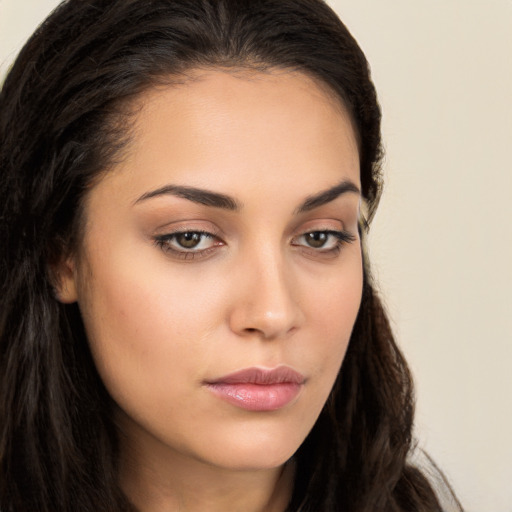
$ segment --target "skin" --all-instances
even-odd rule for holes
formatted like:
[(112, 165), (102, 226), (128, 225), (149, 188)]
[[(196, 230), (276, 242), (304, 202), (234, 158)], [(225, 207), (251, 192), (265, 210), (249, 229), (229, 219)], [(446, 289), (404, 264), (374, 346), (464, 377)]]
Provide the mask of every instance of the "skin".
[[(362, 284), (362, 260), (358, 228), (360, 195), (350, 190), (317, 207), (299, 213), (298, 208), (309, 198), (347, 181), (360, 188), (358, 151), (353, 126), (344, 107), (327, 88), (298, 72), (274, 70), (263, 73), (197, 69), (186, 83), (150, 90), (139, 99), (133, 138), (124, 159), (112, 169), (89, 191), (85, 206), (85, 232), (80, 251), (61, 264), (59, 294), (63, 302), (78, 301), (98, 371), (117, 406), (115, 417), (121, 437), (121, 484), (141, 512), (205, 511), (284, 511), (290, 495), (293, 478), (293, 462), (288, 462), (313, 426), (327, 398), (343, 360), (360, 303)], [(287, 405), (275, 411), (248, 411), (218, 398), (204, 383), (247, 367), (273, 368), (285, 364), (306, 377), (298, 395)], [(205, 205), (168, 193), (147, 197), (150, 193), (168, 185), (194, 187), (228, 195), (240, 206), (236, 211)], [(198, 247), (186, 250), (174, 236), (159, 244), (158, 239), (175, 232), (205, 231), (214, 234), (209, 238), (201, 237)], [(347, 232), (354, 240), (343, 243), (325, 231)], [(311, 246), (308, 232), (320, 232), (323, 247)]]

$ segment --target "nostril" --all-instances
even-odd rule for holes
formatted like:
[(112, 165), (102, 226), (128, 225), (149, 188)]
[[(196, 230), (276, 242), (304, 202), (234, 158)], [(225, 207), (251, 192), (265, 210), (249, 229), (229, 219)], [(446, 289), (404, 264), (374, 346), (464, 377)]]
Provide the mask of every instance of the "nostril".
[(293, 299), (289, 290), (280, 276), (267, 276), (269, 284), (263, 287), (255, 288), (247, 286), (246, 290), (249, 295), (243, 299), (235, 301), (229, 312), (229, 325), (232, 331), (248, 338), (256, 337), (269, 340), (289, 336), (302, 321), (302, 312), (298, 304)]

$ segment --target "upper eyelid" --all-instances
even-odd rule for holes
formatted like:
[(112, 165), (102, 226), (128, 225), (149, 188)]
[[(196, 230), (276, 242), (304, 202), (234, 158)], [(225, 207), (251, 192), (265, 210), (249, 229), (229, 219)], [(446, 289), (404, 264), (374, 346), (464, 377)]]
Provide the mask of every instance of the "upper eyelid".
[(197, 229), (184, 229), (186, 230), (181, 230), (166, 232), (160, 235), (157, 235), (154, 237), (158, 240), (162, 240), (167, 238), (171, 239), (175, 238), (180, 235), (187, 233), (196, 233), (204, 236), (208, 238), (221, 240), (220, 236), (210, 231), (201, 230)]
[[(202, 233), (221, 238), (224, 236), (222, 231), (217, 227), (211, 223), (204, 227), (205, 221), (200, 221), (200, 225), (194, 225), (194, 221), (191, 222), (175, 223), (162, 225), (155, 230), (153, 234), (154, 237), (162, 237), (185, 233)], [(175, 227), (174, 224), (178, 224)]]
[(299, 232), (320, 231), (334, 230), (337, 231), (346, 229), (347, 223), (350, 224), (350, 217), (343, 215), (332, 215), (333, 212), (324, 216), (312, 216), (308, 218), (299, 218), (293, 225), (293, 231), (297, 233)]
[[(227, 218), (222, 218), (214, 220), (208, 218), (209, 216), (193, 218), (196, 216), (192, 216), (188, 218), (177, 219), (167, 222), (158, 223), (153, 229), (154, 234), (163, 234), (176, 232), (193, 231), (207, 231), (215, 234), (224, 233), (225, 229), (221, 229), (218, 224), (219, 219), (222, 226), (226, 222)], [(342, 216), (336, 215), (332, 217), (329, 213), (326, 217), (310, 218), (303, 219), (305, 217), (295, 219), (286, 231), (289, 233), (296, 233), (314, 231), (335, 230), (346, 229), (346, 220), (351, 224), (350, 218), (346, 219)], [(226, 225), (228, 233), (235, 233), (238, 229), (231, 219)]]
[(321, 224), (320, 226), (297, 230), (290, 238), (294, 239), (298, 237), (306, 235), (309, 233), (322, 232), (334, 234), (337, 233), (347, 234), (351, 234), (351, 231), (346, 229), (344, 226), (335, 227), (323, 225)]
[(305, 236), (312, 233), (326, 233), (331, 236), (333, 236), (343, 243), (356, 241), (357, 239), (356, 235), (346, 230), (321, 229), (316, 230), (309, 230), (297, 235), (292, 238), (292, 240)]

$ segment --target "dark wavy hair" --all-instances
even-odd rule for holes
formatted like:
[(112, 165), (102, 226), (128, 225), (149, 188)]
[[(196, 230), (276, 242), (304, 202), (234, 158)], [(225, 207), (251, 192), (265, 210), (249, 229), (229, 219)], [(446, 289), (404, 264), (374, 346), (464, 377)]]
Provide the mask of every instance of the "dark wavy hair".
[[(4, 512), (111, 512), (134, 511), (118, 484), (118, 440), (111, 414), (112, 402), (96, 371), (76, 304), (65, 305), (54, 299), (52, 265), (80, 243), (83, 197), (101, 175), (119, 158), (130, 137), (130, 107), (144, 90), (177, 78), (198, 67), (265, 69), (280, 68), (302, 71), (328, 85), (349, 110), (358, 136), (362, 191), (367, 207), (367, 222), (371, 220), (381, 193), (380, 111), (366, 58), (344, 25), (322, 0), (69, 0), (62, 3), (31, 37), (7, 76), (0, 94), (0, 509)], [(297, 472), (289, 512), (428, 511), (441, 511), (434, 489), (422, 472), (407, 461), (412, 448), (413, 394), (410, 372), (395, 343), (381, 303), (375, 293), (366, 261), (362, 302), (345, 359), (331, 394), (314, 428), (296, 454)]]

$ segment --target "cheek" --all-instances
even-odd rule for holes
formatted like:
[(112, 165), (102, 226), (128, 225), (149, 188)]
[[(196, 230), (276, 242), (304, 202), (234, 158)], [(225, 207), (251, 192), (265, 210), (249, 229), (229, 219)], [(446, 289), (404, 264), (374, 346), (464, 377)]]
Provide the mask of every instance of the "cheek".
[(267, 464), (271, 461), (284, 461), (296, 450), (314, 424), (330, 392), (344, 357), (361, 298), (362, 276), (360, 256), (356, 251), (341, 264), (314, 274), (299, 266), (293, 266), (292, 295), (303, 314), (304, 322), (294, 336), (265, 346), (267, 350), (274, 350), (279, 358), (307, 375), (309, 382), (297, 404), (279, 415), (270, 415), (265, 419), (244, 419), (244, 432), (240, 430), (241, 413), (229, 409), (201, 391), (201, 382), (211, 371), (232, 370), (239, 365), (252, 363), (247, 354), (248, 341), (239, 339), (229, 330), (227, 321), (235, 293), (240, 284), (232, 272), (180, 269), (174, 273), (168, 263), (147, 265), (149, 255), (134, 251), (137, 256), (116, 259), (112, 257), (90, 262), (95, 271), (82, 280), (80, 306), (94, 359), (101, 377), (109, 393), (128, 418), (171, 446), (196, 452), (227, 464), (233, 461)]
[(310, 332), (306, 348), (309, 353), (308, 357), (311, 361), (315, 361), (313, 373), (317, 378), (313, 380), (318, 384), (317, 393), (320, 401), (325, 401), (330, 392), (341, 366), (349, 343), (353, 328), (360, 306), (362, 296), (363, 276), (361, 253), (354, 249), (347, 259), (345, 267), (341, 269), (339, 275), (331, 275), (329, 279), (319, 280), (315, 283), (314, 291), (306, 295), (309, 306)]
[[(204, 338), (212, 328), (212, 310), (205, 306), (203, 295), (199, 299), (197, 290), (187, 288), (185, 283), (166, 274), (162, 269), (143, 265), (134, 258), (123, 262), (117, 261), (113, 264), (106, 260), (93, 266), (96, 271), (82, 288), (80, 306), (92, 353), (102, 380), (116, 402), (120, 404), (142, 403), (150, 407), (160, 397), (166, 397), (169, 408), (175, 403), (177, 408), (186, 398), (186, 390), (182, 389), (185, 375), (190, 380), (200, 379), (198, 362), (209, 358), (204, 349)], [(198, 318), (197, 311), (204, 311), (203, 315)], [(170, 395), (177, 396), (172, 401)]]
[(348, 341), (361, 301), (363, 280), (362, 261), (359, 248), (355, 247), (346, 258), (338, 273), (334, 273), (323, 279), (317, 279), (309, 294), (308, 299), (311, 309), (309, 313), (309, 318), (331, 343), (342, 346), (341, 340)]

